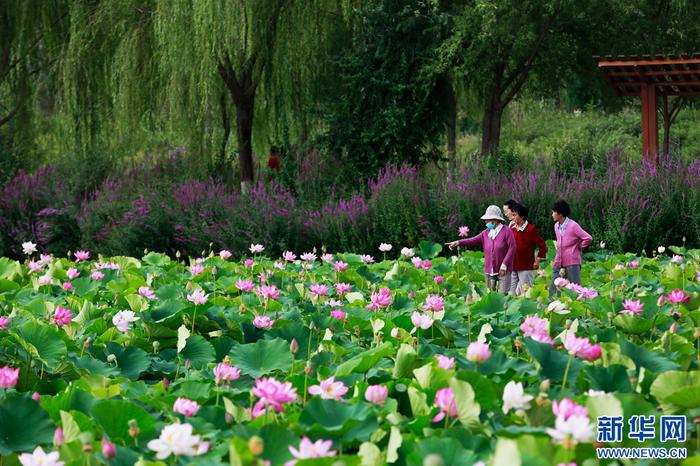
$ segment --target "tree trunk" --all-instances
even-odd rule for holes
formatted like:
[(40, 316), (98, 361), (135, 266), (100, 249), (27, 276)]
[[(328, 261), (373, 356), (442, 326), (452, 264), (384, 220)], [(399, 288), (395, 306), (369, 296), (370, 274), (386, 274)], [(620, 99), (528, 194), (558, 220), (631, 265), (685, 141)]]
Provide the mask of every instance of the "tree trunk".
[(447, 118), (446, 122), (447, 132), (447, 143), (448, 165), (448, 178), (451, 178), (454, 174), (456, 170), (456, 136), (457, 110), (456, 97), (451, 81), (447, 85), (448, 100), (447, 103)]
[(220, 102), (222, 114), (222, 123), (224, 132), (223, 137), (222, 143), (220, 151), (219, 169), (223, 169), (225, 165), (226, 161), (226, 154), (227, 144), (230, 136), (231, 128), (231, 120), (230, 115), (228, 111), (228, 104), (225, 91), (222, 91)]
[(498, 85), (493, 85), (487, 93), (486, 97), (484, 114), (482, 124), (482, 136), (481, 155), (497, 154), (500, 144), (500, 137), (502, 110), (501, 93)]
[(254, 111), (254, 93), (251, 95), (245, 95), (243, 99), (235, 101), (238, 145), (239, 151), (239, 167), (241, 179), (241, 189), (242, 193), (247, 193), (254, 180), (253, 158), (252, 145), (252, 131)]

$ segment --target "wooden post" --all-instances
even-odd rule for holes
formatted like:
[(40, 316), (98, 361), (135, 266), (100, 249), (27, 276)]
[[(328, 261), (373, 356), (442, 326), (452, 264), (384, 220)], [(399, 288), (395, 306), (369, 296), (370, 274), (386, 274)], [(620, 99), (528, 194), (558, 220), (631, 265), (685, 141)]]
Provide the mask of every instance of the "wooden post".
[(642, 84), (641, 89), (642, 117), (642, 144), (644, 161), (655, 162), (658, 150), (658, 133), (656, 109), (656, 86), (648, 84)]

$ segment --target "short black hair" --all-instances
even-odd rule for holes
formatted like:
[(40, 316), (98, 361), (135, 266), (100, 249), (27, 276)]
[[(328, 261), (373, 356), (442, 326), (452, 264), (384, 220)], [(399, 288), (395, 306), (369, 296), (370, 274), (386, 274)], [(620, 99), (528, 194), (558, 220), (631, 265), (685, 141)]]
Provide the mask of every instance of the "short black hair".
[(554, 203), (552, 207), (552, 211), (556, 212), (566, 217), (569, 217), (571, 211), (570, 208), (569, 204), (565, 201), (561, 199)]
[(516, 205), (512, 210), (519, 216), (525, 220), (527, 220), (528, 219), (529, 209), (525, 206), (521, 204), (516, 204)]
[(504, 206), (507, 206), (512, 212), (516, 206), (518, 205), (518, 202), (512, 199), (508, 199), (504, 204)]

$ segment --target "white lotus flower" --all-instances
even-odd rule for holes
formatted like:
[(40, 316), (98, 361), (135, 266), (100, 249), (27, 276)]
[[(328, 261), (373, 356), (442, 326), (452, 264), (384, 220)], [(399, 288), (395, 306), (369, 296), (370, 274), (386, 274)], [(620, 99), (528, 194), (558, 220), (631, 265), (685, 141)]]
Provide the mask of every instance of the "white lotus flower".
[(566, 418), (560, 415), (556, 420), (554, 429), (547, 427), (547, 433), (554, 439), (556, 443), (568, 443), (573, 441), (575, 443), (591, 443), (595, 437), (595, 428), (587, 416), (573, 415)]
[(567, 314), (572, 312), (566, 309), (566, 304), (558, 300), (553, 300), (548, 306), (548, 311), (553, 312), (559, 314)]
[(136, 317), (133, 311), (126, 310), (124, 311), (120, 311), (115, 314), (112, 320), (112, 322), (119, 331), (124, 332), (128, 332), (130, 328), (130, 323), (139, 320), (139, 317)]
[(30, 255), (36, 252), (37, 252), (37, 245), (31, 241), (27, 241), (27, 242), (22, 243), (22, 249), (24, 254), (26, 255)]
[(530, 402), (533, 398), (533, 396), (524, 394), (524, 391), (522, 383), (518, 382), (517, 383), (511, 380), (505, 385), (503, 396), (503, 412), (506, 413), (511, 409), (530, 409)]
[(181, 424), (176, 423), (164, 427), (158, 439), (154, 439), (148, 442), (147, 447), (153, 451), (157, 452), (156, 457), (161, 460), (169, 457), (171, 454), (177, 456), (181, 455), (190, 456), (195, 456), (200, 455), (206, 452), (206, 442), (200, 442), (200, 435), (192, 435), (193, 426), (187, 423)]
[(59, 453), (57, 452), (45, 453), (41, 447), (37, 446), (33, 453), (24, 453), (19, 456), (20, 463), (24, 466), (63, 466), (65, 462), (59, 461)]

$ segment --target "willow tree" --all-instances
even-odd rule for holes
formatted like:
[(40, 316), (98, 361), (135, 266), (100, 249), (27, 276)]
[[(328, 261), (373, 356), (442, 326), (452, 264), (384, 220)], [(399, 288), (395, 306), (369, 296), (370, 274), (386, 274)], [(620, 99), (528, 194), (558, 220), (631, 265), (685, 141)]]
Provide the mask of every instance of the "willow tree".
[[(16, 144), (19, 138), (29, 143), (33, 138), (31, 134), (34, 125), (29, 124), (37, 108), (41, 107), (44, 113), (53, 109), (54, 81), (53, 76), (63, 43), (67, 39), (65, 4), (62, 0), (43, 1), (39, 0), (3, 0), (0, 4), (0, 129)], [(2, 157), (3, 171), (7, 170), (10, 163)], [(27, 154), (20, 151), (19, 158), (27, 160)]]
[(330, 50), (335, 45), (332, 36), (345, 28), (341, 6), (332, 0), (312, 0), (300, 2), (289, 0), (196, 1), (192, 0), (105, 0), (97, 4), (77, 1), (71, 10), (73, 33), (66, 57), (66, 97), (78, 123), (79, 137), (109, 133), (111, 137), (128, 138), (144, 127), (166, 133), (171, 140), (181, 141), (204, 153), (218, 153), (219, 160), (225, 159), (234, 121), (241, 183), (244, 191), (254, 179), (253, 146), (265, 147), (281, 126), (297, 131), (310, 118), (308, 110), (316, 92), (315, 80), (325, 72)]

